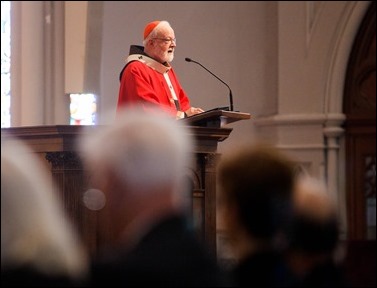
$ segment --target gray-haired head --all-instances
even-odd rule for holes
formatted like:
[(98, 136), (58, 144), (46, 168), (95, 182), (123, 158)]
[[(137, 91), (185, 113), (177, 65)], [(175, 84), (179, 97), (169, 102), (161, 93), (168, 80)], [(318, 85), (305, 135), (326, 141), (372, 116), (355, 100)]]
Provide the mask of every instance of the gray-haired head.
[(146, 43), (151, 39), (155, 38), (159, 35), (160, 31), (165, 29), (167, 28), (172, 29), (172, 28), (169, 22), (165, 20), (161, 20), (163, 21), (154, 21), (147, 24), (144, 30), (144, 36), (143, 45), (146, 46)]
[(191, 165), (191, 157), (193, 142), (188, 130), (182, 123), (160, 112), (152, 110), (146, 111), (136, 108), (127, 108), (117, 114), (117, 118), (112, 125), (105, 127), (99, 127), (93, 133), (89, 133), (80, 143), (80, 149), (84, 158), (93, 170), (106, 169), (113, 172), (123, 187), (128, 191), (134, 191), (139, 194), (143, 193), (147, 195), (155, 192), (157, 187), (170, 187), (180, 203), (183, 199), (181, 191), (183, 184), (183, 177)]
[(59, 193), (53, 182), (50, 174), (37, 156), (31, 150), (28, 146), (19, 140), (9, 138), (1, 142), (1, 262), (2, 270), (20, 267), (29, 267), (50, 276), (84, 277), (87, 271), (87, 261), (85, 252), (68, 218), (58, 197)]

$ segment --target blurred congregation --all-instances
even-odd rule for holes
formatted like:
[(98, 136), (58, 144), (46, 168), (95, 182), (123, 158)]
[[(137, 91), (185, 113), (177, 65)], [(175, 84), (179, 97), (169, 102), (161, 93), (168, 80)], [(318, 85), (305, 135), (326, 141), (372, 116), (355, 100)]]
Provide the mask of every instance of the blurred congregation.
[(227, 232), (232, 258), (221, 262), (205, 242), (196, 235), (192, 212), (192, 199), (189, 182), (185, 176), (188, 168), (193, 166), (195, 140), (189, 132), (188, 126), (157, 111), (150, 113), (137, 109), (125, 109), (112, 125), (91, 129), (82, 134), (77, 141), (79, 155), (90, 184), (89, 189), (80, 195), (82, 199), (79, 204), (92, 213), (96, 213), (98, 244), (94, 253), (88, 249), (68, 214), (47, 168), (26, 143), (12, 137), (2, 140), (1, 218), (2, 236), (2, 286), (62, 287), (109, 286), (205, 286), (316, 287), (353, 287), (352, 279), (347, 278), (347, 268), (345, 264), (345, 247), (340, 240), (339, 225), (335, 202), (330, 197), (323, 181), (311, 176), (290, 157), (266, 143), (245, 143), (222, 155), (216, 168), (218, 176), (217, 207), (219, 215)]
[[(375, 115), (375, 1), (183, 1), (78, 1), (9, 1), (14, 9), (11, 13), (13, 40), (9, 90), (11, 100), (9, 125), (3, 125), (6, 113), (2, 111), (1, 164), (1, 285), (5, 287), (101, 287), (122, 286), (205, 287), (376, 287), (375, 221)], [(93, 124), (71, 119), (69, 101), (75, 91), (93, 93), (96, 104), (89, 103)], [(155, 91), (137, 83), (138, 76), (144, 82), (163, 83), (172, 94), (163, 110), (143, 98), (140, 105), (129, 95), (147, 93), (155, 102)], [(196, 61), (185, 58), (205, 68), (183, 63), (185, 53), (215, 69), (230, 86)], [(118, 96), (125, 103), (131, 99), (132, 105), (120, 107)], [(159, 75), (144, 73), (144, 64)], [(39, 51), (34, 58), (28, 51)]]

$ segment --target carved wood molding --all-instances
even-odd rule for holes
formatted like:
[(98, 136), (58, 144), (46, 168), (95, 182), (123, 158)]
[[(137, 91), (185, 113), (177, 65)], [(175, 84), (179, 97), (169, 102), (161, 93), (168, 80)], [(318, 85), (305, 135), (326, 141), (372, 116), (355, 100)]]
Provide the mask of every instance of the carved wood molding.
[(78, 170), (82, 170), (82, 164), (81, 160), (78, 155), (74, 152), (69, 151), (65, 151), (63, 152), (47, 152), (45, 156), (46, 160), (52, 165), (52, 170), (73, 170), (71, 169)]

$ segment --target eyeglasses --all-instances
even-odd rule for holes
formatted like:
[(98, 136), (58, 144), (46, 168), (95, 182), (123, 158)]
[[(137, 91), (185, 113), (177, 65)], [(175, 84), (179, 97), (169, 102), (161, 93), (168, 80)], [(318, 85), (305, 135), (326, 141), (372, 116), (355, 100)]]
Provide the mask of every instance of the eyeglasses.
[(172, 39), (173, 38), (152, 38), (155, 40), (160, 40), (164, 42), (164, 44), (171, 44), (173, 41), (176, 45), (176, 38)]

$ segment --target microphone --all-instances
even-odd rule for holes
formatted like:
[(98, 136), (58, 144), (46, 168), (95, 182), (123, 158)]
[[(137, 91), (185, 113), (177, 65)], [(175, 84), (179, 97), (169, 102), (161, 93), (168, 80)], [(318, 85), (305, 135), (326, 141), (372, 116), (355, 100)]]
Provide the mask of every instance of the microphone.
[(191, 62), (195, 63), (199, 65), (216, 78), (221, 82), (228, 87), (229, 91), (230, 109), (230, 111), (233, 111), (233, 99), (232, 92), (228, 84), (227, 84), (217, 76), (215, 74), (208, 70), (208, 69), (198, 62), (186, 57), (184, 61)]

